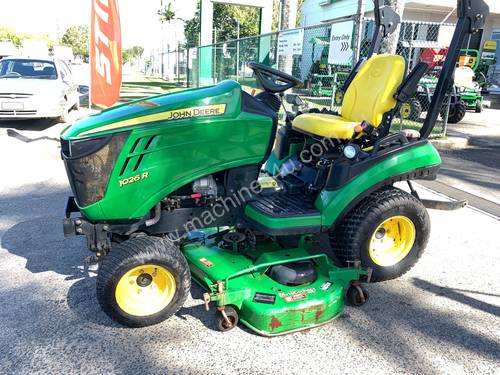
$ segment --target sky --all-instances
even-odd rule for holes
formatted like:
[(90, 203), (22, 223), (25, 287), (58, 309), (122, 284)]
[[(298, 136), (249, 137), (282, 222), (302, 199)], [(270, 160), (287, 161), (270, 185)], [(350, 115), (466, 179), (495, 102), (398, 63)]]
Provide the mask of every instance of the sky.
[[(67, 28), (74, 25), (89, 24), (89, 19), (91, 0), (2, 0), (0, 7), (0, 26), (11, 27), (21, 32), (36, 33), (47, 33), (54, 37), (61, 37)], [(138, 44), (146, 49), (158, 48), (160, 44), (160, 35), (162, 28), (158, 19), (157, 12), (160, 8), (161, 0), (118, 0), (121, 22), (123, 47), (127, 48)], [(188, 19), (194, 15), (196, 0), (173, 0), (173, 7), (179, 18)], [(177, 25), (176, 33), (182, 33), (182, 25)], [(164, 33), (168, 35), (172, 34), (164, 24)], [(169, 0), (164, 0), (165, 4)]]

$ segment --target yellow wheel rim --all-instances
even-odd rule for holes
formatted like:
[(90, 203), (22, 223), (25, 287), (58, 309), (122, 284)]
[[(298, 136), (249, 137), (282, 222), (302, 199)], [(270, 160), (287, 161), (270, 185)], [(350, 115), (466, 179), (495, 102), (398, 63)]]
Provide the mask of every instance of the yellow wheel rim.
[(335, 103), (339, 105), (342, 104), (344, 93), (341, 91), (337, 91), (335, 95)]
[(404, 216), (393, 216), (380, 224), (374, 232), (371, 238), (370, 243), (369, 254), (372, 261), (377, 265), (386, 267), (396, 264), (405, 258), (411, 250), (414, 244), (416, 236), (416, 231), (414, 223), (408, 218)]
[(403, 103), (401, 107), (401, 114), (404, 119), (406, 119), (410, 117), (411, 111), (411, 105), (408, 103)]
[(164, 309), (172, 300), (176, 291), (176, 284), (175, 279), (171, 272), (162, 266), (151, 264), (148, 264), (135, 267), (124, 274), (120, 279), (116, 287), (115, 296), (118, 306), (126, 313), (135, 316), (148, 316), (156, 313)]

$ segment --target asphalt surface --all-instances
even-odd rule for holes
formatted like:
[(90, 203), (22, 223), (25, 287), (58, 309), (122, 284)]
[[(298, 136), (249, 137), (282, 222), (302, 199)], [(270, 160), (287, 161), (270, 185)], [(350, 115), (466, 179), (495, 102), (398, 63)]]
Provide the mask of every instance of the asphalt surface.
[(482, 113), (478, 114), (469, 111), (461, 122), (454, 124), (448, 124), (448, 134), (469, 138), (469, 145), (463, 149), (451, 150), (441, 150), (441, 156), (443, 161), (438, 178), (438, 181), (478, 196), (500, 205), (500, 127), (499, 110), (485, 109)]
[[(186, 305), (172, 318), (156, 326), (140, 329), (128, 329), (115, 324), (100, 309), (95, 300), (95, 272), (84, 266), (84, 257), (88, 255), (83, 238), (63, 238), (61, 223), (66, 197), (70, 193), (56, 140), (62, 125), (49, 126), (41, 131), (19, 130), (20, 124), (14, 134), (0, 127), (0, 171), (2, 178), (0, 196), (0, 374), (62, 373), (111, 374), (324, 374), (363, 373), (380, 374), (500, 374), (500, 247), (497, 235), (500, 231), (500, 220), (468, 208), (453, 212), (431, 211), (432, 235), (426, 252), (415, 268), (398, 280), (369, 285), (370, 301), (361, 308), (346, 308), (345, 313), (333, 323), (316, 329), (274, 338), (263, 338), (240, 326), (224, 334), (215, 329), (213, 311), (204, 312), (200, 288), (194, 287)], [(420, 190), (422, 197), (440, 198), (425, 190)]]

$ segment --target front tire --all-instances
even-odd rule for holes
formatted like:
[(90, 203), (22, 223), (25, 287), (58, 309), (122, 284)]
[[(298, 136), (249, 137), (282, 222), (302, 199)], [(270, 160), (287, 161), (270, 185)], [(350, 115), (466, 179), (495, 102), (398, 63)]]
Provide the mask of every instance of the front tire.
[(79, 95), (77, 95), (75, 104), (74, 104), (72, 109), (76, 111), (78, 111), (80, 108), (80, 99)]
[(465, 116), (466, 114), (467, 109), (466, 105), (463, 101), (459, 101), (449, 107), (448, 120), (447, 122), (452, 124), (460, 122)]
[(97, 299), (105, 313), (114, 320), (129, 327), (142, 327), (156, 324), (168, 318), (174, 314), (181, 308), (187, 297), (190, 289), (190, 274), (186, 260), (176, 245), (161, 238), (155, 237), (142, 236), (125, 241), (117, 245), (104, 259), (99, 268), (97, 280)]
[(482, 102), (479, 98), (476, 102), (475, 111), (475, 113), (481, 113), (483, 109)]
[(355, 208), (351, 210), (338, 226), (330, 234), (330, 241), (334, 254), (345, 264), (360, 260), (363, 267), (370, 267), (373, 271), (371, 280), (375, 282), (393, 279), (402, 275), (414, 266), (424, 251), (430, 234), (430, 220), (426, 209), (420, 201), (410, 194), (398, 189), (391, 187), (374, 192), (360, 202)]
[(67, 123), (69, 120), (69, 110), (67, 107), (67, 102), (65, 102), (63, 111), (59, 117), (58, 120), (58, 122), (63, 123)]

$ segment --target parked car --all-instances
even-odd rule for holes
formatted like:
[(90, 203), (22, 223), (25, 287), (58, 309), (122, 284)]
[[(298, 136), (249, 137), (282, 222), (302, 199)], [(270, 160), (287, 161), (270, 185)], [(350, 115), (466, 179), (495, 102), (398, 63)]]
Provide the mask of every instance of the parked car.
[(0, 119), (58, 118), (61, 122), (66, 122), (70, 110), (79, 108), (79, 99), (78, 86), (75, 82), (71, 71), (67, 64), (61, 60), (8, 57), (0, 61)]

